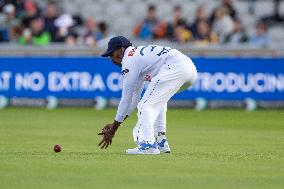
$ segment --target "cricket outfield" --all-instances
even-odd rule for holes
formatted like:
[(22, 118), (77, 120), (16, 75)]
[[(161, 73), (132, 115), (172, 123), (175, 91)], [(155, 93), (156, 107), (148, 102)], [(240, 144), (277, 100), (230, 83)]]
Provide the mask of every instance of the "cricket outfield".
[[(101, 150), (98, 146), (100, 138), (97, 134), (104, 125), (112, 122), (116, 111), (115, 109), (109, 109), (98, 111), (88, 108), (60, 108), (52, 111), (38, 108), (8, 108), (0, 111), (0, 189), (21, 188), (25, 189), (38, 188), (69, 189), (74, 188), (112, 188), (133, 189), (144, 188), (163, 189), (170, 188), (235, 189), (239, 188), (254, 189), (267, 188), (271, 189), (284, 188), (284, 110), (263, 110), (252, 112), (246, 112), (242, 110), (207, 110), (199, 113), (189, 109), (169, 109), (167, 115), (168, 131), (167, 136), (172, 150), (172, 154), (164, 154), (153, 156), (132, 156), (124, 154), (125, 149), (135, 147), (132, 138), (132, 129), (135, 124), (136, 118), (134, 113), (117, 132), (112, 145), (106, 150)], [(58, 153), (53, 152), (53, 146), (58, 143), (62, 146), (62, 152)]]

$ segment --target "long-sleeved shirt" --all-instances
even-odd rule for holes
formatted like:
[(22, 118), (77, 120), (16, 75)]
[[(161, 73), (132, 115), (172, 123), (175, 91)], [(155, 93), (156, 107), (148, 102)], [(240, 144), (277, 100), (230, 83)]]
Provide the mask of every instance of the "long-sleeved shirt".
[[(149, 46), (129, 47), (125, 50), (124, 56), (122, 60), (122, 76), (123, 80), (122, 95), (118, 108), (115, 120), (122, 123), (126, 116), (129, 115), (133, 112), (140, 100), (144, 81), (151, 81), (151, 79), (157, 75), (160, 69), (166, 61), (168, 59), (174, 58), (175, 60), (179, 60), (175, 57), (187, 57), (178, 51), (169, 47), (165, 47), (156, 45), (147, 45)], [(175, 56), (180, 55), (182, 56)]]

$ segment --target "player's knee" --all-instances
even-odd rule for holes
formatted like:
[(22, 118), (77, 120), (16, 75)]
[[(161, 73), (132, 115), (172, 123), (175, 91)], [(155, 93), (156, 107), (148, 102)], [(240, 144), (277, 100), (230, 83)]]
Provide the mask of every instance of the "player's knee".
[(139, 113), (139, 112), (144, 111), (146, 107), (146, 104), (141, 102), (139, 103), (138, 104), (137, 108), (138, 110), (138, 115)]
[(154, 113), (152, 112), (154, 111), (152, 106), (146, 103), (139, 103), (137, 107), (138, 111), (137, 113), (138, 117), (142, 115), (142, 114), (144, 115), (148, 115), (148, 116)]

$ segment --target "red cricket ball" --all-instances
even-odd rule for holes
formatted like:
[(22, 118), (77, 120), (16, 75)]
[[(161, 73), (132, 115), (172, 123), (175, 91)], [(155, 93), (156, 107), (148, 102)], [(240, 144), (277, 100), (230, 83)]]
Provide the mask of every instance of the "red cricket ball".
[(59, 144), (55, 144), (54, 147), (54, 152), (59, 153), (57, 152), (61, 152), (61, 146)]

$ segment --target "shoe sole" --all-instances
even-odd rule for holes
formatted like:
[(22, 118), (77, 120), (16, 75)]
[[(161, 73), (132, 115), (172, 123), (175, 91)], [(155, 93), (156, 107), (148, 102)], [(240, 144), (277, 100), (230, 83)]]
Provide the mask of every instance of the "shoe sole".
[(128, 155), (159, 155), (160, 153), (160, 151), (154, 152), (149, 152), (141, 153), (143, 152), (139, 153), (130, 153), (126, 151), (124, 152)]
[(170, 154), (172, 152), (170, 151), (166, 151), (164, 152), (160, 152), (163, 153)]
[(171, 153), (171, 151), (168, 147), (168, 149), (164, 149), (164, 150), (161, 148), (159, 148), (159, 151), (162, 153)]

